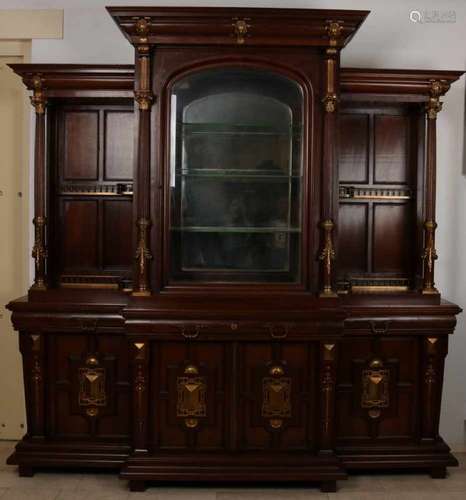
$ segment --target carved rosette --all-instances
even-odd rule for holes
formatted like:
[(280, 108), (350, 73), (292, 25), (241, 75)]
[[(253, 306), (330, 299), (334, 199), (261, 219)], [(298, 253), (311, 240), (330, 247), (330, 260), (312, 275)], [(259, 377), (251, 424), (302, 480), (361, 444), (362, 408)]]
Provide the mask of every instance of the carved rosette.
[(424, 225), (425, 233), (425, 246), (422, 257), (424, 264), (424, 280), (422, 293), (427, 294), (437, 294), (438, 292), (434, 286), (434, 261), (438, 258), (435, 246), (435, 231), (438, 225), (433, 221), (426, 221)]
[(333, 221), (329, 219), (324, 221), (321, 225), (324, 233), (324, 245), (319, 257), (322, 264), (322, 276), (323, 286), (320, 295), (322, 297), (335, 297), (336, 295), (332, 286), (333, 262), (335, 259), (335, 252), (333, 242), (333, 234), (334, 225)]
[(148, 265), (148, 261), (152, 260), (152, 255), (148, 247), (148, 242), (150, 226), (151, 224), (149, 220), (145, 218), (141, 218), (137, 220), (138, 242), (135, 255), (135, 258), (138, 264), (138, 278), (136, 288), (132, 295), (142, 295), (140, 296), (150, 295)]

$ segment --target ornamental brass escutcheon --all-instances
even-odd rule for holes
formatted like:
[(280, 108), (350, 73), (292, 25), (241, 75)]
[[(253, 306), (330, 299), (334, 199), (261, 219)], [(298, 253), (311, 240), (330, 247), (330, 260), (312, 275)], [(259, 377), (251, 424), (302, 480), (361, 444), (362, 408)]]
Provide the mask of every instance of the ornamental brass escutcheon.
[(185, 423), (188, 428), (194, 428), (198, 425), (197, 417), (207, 417), (206, 392), (207, 386), (205, 377), (199, 375), (198, 369), (191, 365), (185, 368), (184, 375), (177, 378), (177, 389), (178, 393), (177, 410), (177, 417), (185, 418)]
[(263, 378), (262, 385), (263, 392), (262, 413), (262, 417), (270, 419), (271, 427), (276, 428), (281, 427), (281, 419), (291, 417), (291, 378), (282, 376), (284, 372), (281, 367), (272, 367), (269, 372), (272, 376)]
[(380, 417), (381, 409), (389, 407), (389, 393), (390, 371), (383, 367), (383, 362), (378, 359), (373, 359), (369, 365), (369, 369), (362, 370), (362, 390), (361, 407), (369, 409), (369, 416), (372, 418)]
[(87, 367), (79, 369), (79, 379), (80, 383), (79, 400), (79, 406), (105, 406), (106, 404), (105, 377), (106, 379), (105, 369), (100, 367)]

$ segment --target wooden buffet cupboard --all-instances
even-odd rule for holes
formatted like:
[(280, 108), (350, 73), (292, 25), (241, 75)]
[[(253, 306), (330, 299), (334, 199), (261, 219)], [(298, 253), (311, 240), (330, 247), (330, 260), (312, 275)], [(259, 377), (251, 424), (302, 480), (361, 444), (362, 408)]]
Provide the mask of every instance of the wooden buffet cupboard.
[(364, 21), (368, 11), (210, 8), (107, 8), (135, 51), (135, 65), (11, 64), (32, 94), (35, 118), (34, 282), (27, 296), (8, 304), (19, 338), (27, 405), (27, 432), (8, 461), (25, 477), (44, 467), (117, 468), (132, 490), (143, 490), (149, 481), (318, 481), (323, 491), (330, 491), (354, 469), (421, 469), (440, 479), (457, 462), (438, 432), (445, 355), (459, 307), (443, 300), (434, 285), (435, 241), (436, 117), (442, 106), (440, 99), (463, 72), (340, 68), (340, 53)]

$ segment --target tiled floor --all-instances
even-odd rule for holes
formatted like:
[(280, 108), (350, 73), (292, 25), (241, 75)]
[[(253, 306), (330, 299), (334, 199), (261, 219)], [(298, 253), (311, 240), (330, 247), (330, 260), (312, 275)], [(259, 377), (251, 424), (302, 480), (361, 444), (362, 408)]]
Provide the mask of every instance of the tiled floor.
[(32, 478), (19, 478), (15, 467), (5, 465), (6, 458), (13, 448), (13, 442), (0, 442), (0, 500), (124, 500), (129, 499), (140, 500), (144, 499), (161, 500), (328, 500), (335, 498), (342, 500), (466, 500), (466, 454), (455, 454), (461, 461), (461, 467), (450, 469), (447, 480), (435, 480), (424, 474), (412, 474), (408, 475), (390, 474), (351, 476), (348, 481), (339, 481), (340, 491), (335, 494), (323, 494), (317, 488), (275, 487), (195, 487), (152, 487), (143, 493), (129, 493), (126, 482), (119, 480), (115, 474), (99, 473), (38, 473)]

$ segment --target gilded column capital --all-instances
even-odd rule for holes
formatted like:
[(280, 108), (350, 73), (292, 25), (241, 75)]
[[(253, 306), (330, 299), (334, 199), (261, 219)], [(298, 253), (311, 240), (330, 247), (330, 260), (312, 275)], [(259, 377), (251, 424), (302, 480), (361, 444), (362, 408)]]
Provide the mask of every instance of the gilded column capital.
[(37, 74), (32, 77), (33, 94), (30, 98), (32, 106), (34, 107), (37, 114), (44, 114), (46, 105), (46, 98), (45, 91), (43, 87), (44, 81), (40, 74)]

